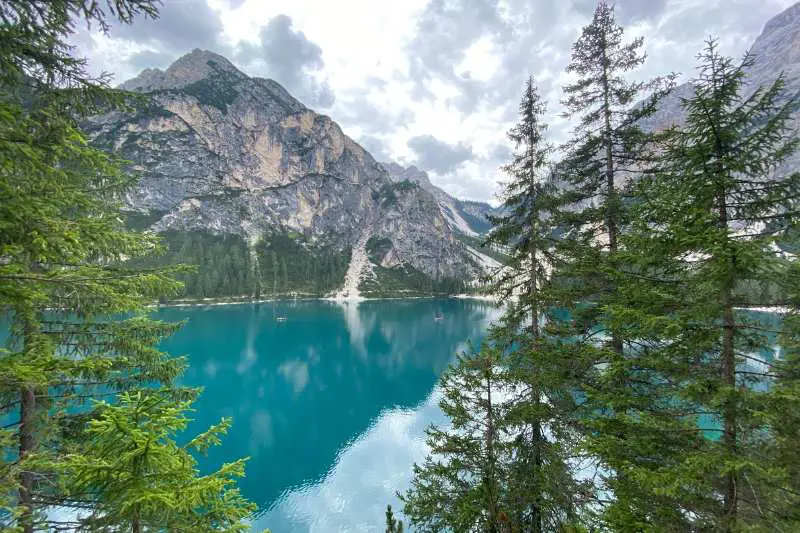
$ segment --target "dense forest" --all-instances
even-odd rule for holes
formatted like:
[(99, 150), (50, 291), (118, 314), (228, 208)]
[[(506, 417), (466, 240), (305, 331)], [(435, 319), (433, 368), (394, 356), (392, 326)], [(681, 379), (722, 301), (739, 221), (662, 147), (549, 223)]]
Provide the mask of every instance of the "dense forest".
[[(519, 107), (518, 122), (507, 134), (516, 151), (505, 169), (508, 175), (502, 215), (494, 217), (489, 241), (512, 253), (492, 277), (493, 291), (508, 305), (482, 346), (462, 355), (443, 377), (441, 407), (450, 423), (428, 429), (429, 456), (414, 468), (411, 488), (400, 494), (404, 517), (387, 508), (386, 530), (482, 532), (800, 531), (800, 417), (800, 331), (797, 311), (800, 268), (795, 256), (800, 173), (783, 165), (800, 144), (793, 122), (800, 96), (787, 90), (782, 77), (765, 87), (748, 86), (748, 74), (757, 58), (747, 55), (740, 61), (721, 55), (714, 39), (701, 52), (689, 95), (680, 102), (686, 121), (656, 132), (641, 128), (673, 88), (674, 75), (637, 82), (632, 72), (645, 63), (642, 38), (627, 40), (611, 3), (601, 1), (572, 48), (562, 102), (575, 127), (569, 140), (558, 148), (548, 141), (545, 105), (532, 78), (527, 81)], [(778, 320), (763, 320), (747, 310), (768, 304), (785, 310)]]
[(161, 234), (161, 240), (166, 249), (163, 254), (138, 260), (134, 264), (151, 267), (183, 264), (196, 267), (178, 276), (184, 285), (181, 296), (191, 298), (246, 297), (255, 298), (274, 296), (323, 296), (340, 287), (343, 282), (350, 258), (350, 249), (338, 251), (330, 247), (309, 245), (300, 234), (287, 234), (265, 235), (255, 246), (249, 246), (240, 236), (227, 234), (215, 235), (208, 232), (196, 231), (177, 232), (168, 231)]
[[(301, 234), (285, 233), (265, 235), (252, 248), (239, 236), (227, 234), (215, 235), (208, 232), (194, 231), (179, 232), (168, 231), (160, 234), (164, 253), (131, 260), (129, 264), (150, 268), (183, 265), (195, 267), (175, 276), (184, 284), (180, 296), (187, 298), (210, 298), (243, 297), (249, 298), (326, 296), (341, 287), (350, 261), (350, 248), (339, 250), (329, 246), (308, 243)], [(367, 244), (368, 256), (374, 265), (372, 272), (362, 283), (362, 292), (369, 297), (441, 295), (458, 294), (468, 290), (464, 280), (446, 278), (436, 279), (408, 265), (398, 265), (390, 268), (380, 266), (381, 260), (392, 243), (387, 239), (371, 238)]]

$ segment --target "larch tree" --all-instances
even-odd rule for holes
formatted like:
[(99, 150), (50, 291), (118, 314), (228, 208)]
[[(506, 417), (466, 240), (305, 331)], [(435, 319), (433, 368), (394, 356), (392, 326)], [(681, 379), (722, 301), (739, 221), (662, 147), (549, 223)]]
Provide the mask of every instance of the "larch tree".
[[(562, 147), (563, 158), (553, 169), (553, 181), (558, 190), (558, 208), (554, 210), (554, 224), (558, 238), (553, 254), (553, 265), (548, 292), (552, 306), (562, 311), (548, 322), (549, 336), (557, 341), (570, 375), (563, 379), (573, 383), (573, 398), (581, 398), (575, 406), (578, 432), (587, 433), (585, 420), (608, 408), (603, 402), (606, 396), (613, 395), (614, 374), (603, 371), (608, 362), (622, 359), (629, 348), (623, 331), (610, 320), (609, 310), (619, 299), (621, 237), (628, 228), (631, 178), (655, 164), (657, 149), (654, 135), (642, 131), (641, 121), (653, 113), (660, 98), (672, 86), (672, 75), (643, 82), (630, 80), (630, 73), (645, 63), (642, 37), (626, 41), (624, 29), (616, 22), (613, 4), (602, 0), (597, 3), (593, 17), (573, 45), (567, 72), (573, 80), (564, 87), (565, 116), (577, 122), (571, 139)], [(596, 487), (592, 496), (602, 498), (603, 490)]]
[[(607, 384), (593, 405), (604, 405), (591, 422), (590, 445), (608, 466), (615, 502), (605, 515), (612, 529), (643, 529), (741, 531), (785, 531), (798, 529), (797, 513), (786, 512), (797, 484), (790, 483), (795, 466), (786, 461), (792, 419), (777, 414), (797, 404), (796, 319), (768, 322), (739, 309), (761, 304), (737, 289), (747, 283), (776, 284), (785, 295), (796, 293), (796, 257), (780, 248), (787, 234), (796, 231), (800, 173), (783, 171), (782, 163), (797, 149), (799, 140), (791, 125), (791, 115), (797, 108), (797, 97), (785, 94), (783, 79), (753, 91), (746, 88), (746, 73), (754, 59), (748, 56), (738, 64), (718, 53), (716, 43), (710, 40), (700, 58), (699, 76), (693, 82), (694, 94), (683, 102), (686, 124), (667, 135), (658, 166), (643, 176), (637, 185), (630, 230), (623, 238), (624, 250), (618, 302), (608, 308), (609, 322), (631, 340), (630, 354), (612, 361), (600, 376)], [(788, 355), (776, 362), (771, 351), (780, 333)]]
[[(562, 149), (565, 154), (554, 175), (562, 193), (559, 223), (562, 237), (559, 253), (562, 259), (557, 278), (563, 279), (561, 303), (570, 309), (576, 330), (570, 333), (596, 336), (591, 332), (603, 324), (603, 305), (614, 293), (613, 278), (605, 274), (615, 268), (620, 235), (626, 224), (624, 189), (630, 175), (648, 164), (650, 139), (639, 127), (639, 121), (654, 111), (658, 98), (670, 84), (672, 77), (644, 82), (629, 81), (627, 74), (644, 64), (643, 37), (626, 42), (623, 29), (615, 20), (614, 5), (602, 0), (597, 5), (591, 23), (584, 27), (573, 47), (567, 73), (576, 79), (564, 87), (565, 116), (578, 122), (572, 137)], [(623, 353), (623, 341), (618, 332), (609, 331), (607, 348), (619, 355)]]

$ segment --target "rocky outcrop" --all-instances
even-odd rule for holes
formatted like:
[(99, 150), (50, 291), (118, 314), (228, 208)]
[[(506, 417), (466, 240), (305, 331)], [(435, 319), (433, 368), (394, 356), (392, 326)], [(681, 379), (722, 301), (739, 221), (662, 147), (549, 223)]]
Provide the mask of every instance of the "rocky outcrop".
[(437, 202), (441, 213), (453, 231), (470, 236), (475, 236), (489, 232), (490, 224), (487, 219), (487, 215), (497, 215), (501, 212), (487, 203), (461, 200), (455, 198), (440, 188), (432, 184), (427, 173), (414, 166), (405, 167), (393, 162), (381, 163), (395, 182), (407, 181), (418, 184), (421, 188), (431, 193)]
[(363, 236), (364, 228), (371, 227), (375, 237), (392, 240), (391, 254), (396, 264), (406, 264), (434, 278), (468, 278), (475, 275), (475, 266), (442, 215), (431, 192), (423, 187), (397, 189), (386, 169), (341, 130), (334, 121), (307, 108), (273, 80), (247, 77), (220, 55), (196, 49), (164, 70), (148, 69), (120, 87), (149, 95), (149, 100), (130, 113), (115, 112), (92, 118), (86, 126), (93, 142), (121, 154), (142, 177), (139, 186), (125, 199), (130, 210), (150, 213), (155, 219), (153, 230), (199, 231), (239, 235), (253, 245), (266, 235), (282, 233), (302, 236), (307, 245), (345, 249), (353, 247)]

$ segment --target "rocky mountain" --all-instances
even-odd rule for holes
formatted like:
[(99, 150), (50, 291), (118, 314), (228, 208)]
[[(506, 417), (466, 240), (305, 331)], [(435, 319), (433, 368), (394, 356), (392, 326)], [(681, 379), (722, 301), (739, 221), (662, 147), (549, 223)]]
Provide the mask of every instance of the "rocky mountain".
[(202, 244), (204, 258), (210, 246), (222, 246), (246, 265), (238, 270), (255, 270), (256, 281), (230, 281), (226, 272), (202, 285), (199, 296), (214, 292), (206, 286), (244, 286), (257, 292), (302, 289), (312, 293), (303, 277), (325, 275), (326, 282), (315, 286), (329, 292), (350, 281), (341, 296), (353, 295), (366, 280), (380, 281), (381, 274), (390, 274), (400, 287), (404, 276), (430, 287), (445, 280), (468, 280), (481, 270), (472, 253), (456, 237), (435, 193), (420, 183), (399, 182), (365, 150), (346, 135), (333, 120), (306, 107), (275, 81), (247, 76), (220, 55), (196, 49), (173, 63), (166, 71), (149, 68), (120, 87), (150, 96), (132, 112), (114, 112), (92, 118), (85, 127), (94, 143), (119, 153), (142, 178), (125, 202), (140, 223), (170, 236), (170, 241), (187, 254)]
[(408, 181), (417, 184), (436, 198), (442, 215), (447, 221), (453, 231), (469, 236), (476, 236), (487, 233), (491, 226), (487, 219), (487, 215), (497, 215), (500, 211), (487, 203), (456, 199), (445, 191), (431, 183), (428, 174), (414, 166), (405, 167), (393, 162), (381, 163), (395, 182)]
[[(768, 87), (782, 74), (786, 84), (785, 89), (788, 94), (800, 94), (800, 1), (774, 17), (766, 23), (761, 33), (749, 50), (754, 59), (754, 64), (746, 72), (747, 76), (745, 80), (748, 95), (760, 87)], [(673, 125), (683, 124), (684, 115), (680, 100), (690, 97), (694, 91), (690, 81), (677, 87), (661, 103), (656, 113), (646, 119), (642, 124), (646, 129), (657, 130)], [(785, 172), (800, 169), (800, 153), (795, 153), (784, 165), (780, 171)], [(795, 131), (800, 131), (800, 112), (795, 112), (792, 122)]]

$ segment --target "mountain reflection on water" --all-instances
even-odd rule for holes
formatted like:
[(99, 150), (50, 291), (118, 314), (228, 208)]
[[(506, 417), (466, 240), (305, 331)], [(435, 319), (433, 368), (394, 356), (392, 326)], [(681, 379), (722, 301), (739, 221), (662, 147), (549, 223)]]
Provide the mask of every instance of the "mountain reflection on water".
[(196, 433), (225, 417), (233, 417), (233, 427), (221, 445), (199, 460), (202, 469), (209, 470), (231, 460), (248, 455), (247, 477), (239, 483), (243, 493), (262, 508), (255, 526), (272, 528), (273, 533), (319, 531), (383, 531), (384, 506), (397, 503), (395, 493), (408, 487), (412, 463), (425, 458), (424, 429), (432, 423), (445, 421), (437, 405), (436, 383), (457, 352), (481, 338), (499, 310), (488, 304), (469, 300), (418, 300), (371, 301), (354, 304), (306, 301), (159, 310), (155, 316), (165, 320), (189, 319), (189, 323), (163, 346), (173, 354), (188, 354), (190, 365), (183, 382), (203, 388), (189, 432)]

